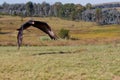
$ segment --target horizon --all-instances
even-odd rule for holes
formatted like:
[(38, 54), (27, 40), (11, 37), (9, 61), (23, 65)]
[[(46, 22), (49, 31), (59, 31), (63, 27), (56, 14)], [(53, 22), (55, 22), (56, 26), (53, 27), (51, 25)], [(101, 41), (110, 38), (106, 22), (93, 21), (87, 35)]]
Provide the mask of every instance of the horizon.
[(17, 4), (26, 3), (30, 1), (34, 3), (40, 3), (45, 2), (51, 4), (53, 4), (57, 2), (61, 2), (62, 4), (71, 3), (77, 4), (86, 5), (87, 3), (91, 3), (93, 5), (100, 4), (109, 3), (120, 2), (119, 0), (107, 0), (103, 1), (89, 0), (80, 0), (82, 1), (74, 0), (65, 0), (67, 1), (63, 0), (58, 1), (60, 0), (53, 0), (55, 1), (51, 0), (47, 1), (48, 0), (40, 0), (42, 1), (37, 0), (31, 1), (33, 0), (24, 0), (26, 1), (22, 0), (16, 0), (18, 1), (10, 0), (2, 0), (1, 2), (0, 0), (0, 5), (1, 5), (5, 2), (9, 4)]

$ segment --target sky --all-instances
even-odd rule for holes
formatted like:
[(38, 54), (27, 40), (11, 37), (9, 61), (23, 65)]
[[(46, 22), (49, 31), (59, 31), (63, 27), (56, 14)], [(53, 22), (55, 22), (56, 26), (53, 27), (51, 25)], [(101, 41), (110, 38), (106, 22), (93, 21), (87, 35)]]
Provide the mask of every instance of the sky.
[(44, 1), (48, 3), (53, 4), (56, 2), (62, 2), (63, 4), (68, 3), (72, 3), (86, 5), (88, 3), (94, 4), (98, 4), (112, 2), (120, 2), (120, 0), (0, 0), (0, 4), (3, 4), (5, 2), (12, 4), (17, 3), (25, 3), (29, 1), (35, 2), (36, 3), (40, 3), (44, 2)]

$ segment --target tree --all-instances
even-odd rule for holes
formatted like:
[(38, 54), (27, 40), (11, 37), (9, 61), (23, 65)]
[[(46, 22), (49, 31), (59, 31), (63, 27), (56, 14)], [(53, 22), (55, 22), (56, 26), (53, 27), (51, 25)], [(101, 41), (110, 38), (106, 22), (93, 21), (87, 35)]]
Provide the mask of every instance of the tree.
[(60, 2), (56, 2), (53, 6), (53, 8), (54, 16), (58, 17), (59, 15), (60, 10), (62, 6), (62, 3)]
[(92, 4), (91, 3), (87, 3), (86, 5), (86, 9), (92, 9)]
[(70, 5), (69, 3), (64, 5), (60, 8), (60, 9), (59, 13), (60, 17), (73, 20), (74, 16), (75, 8), (75, 4), (71, 3)]
[(74, 15), (73, 15), (75, 20), (81, 20), (82, 18), (82, 13), (85, 9), (85, 7), (84, 7), (80, 4), (76, 4), (75, 7)]
[(4, 9), (3, 8), (0, 4), (0, 9)]
[(2, 6), (5, 10), (6, 9), (9, 7), (9, 4), (5, 2), (2, 4)]
[(101, 24), (102, 16), (102, 10), (99, 8), (97, 8), (95, 13), (96, 21), (98, 24)]
[(26, 3), (26, 6), (27, 16), (32, 16), (34, 12), (34, 7), (32, 2), (30, 1)]
[(43, 13), (44, 11), (44, 16), (48, 16), (48, 15), (50, 8), (50, 4), (49, 4), (45, 2), (44, 2), (40, 5), (42, 5)]

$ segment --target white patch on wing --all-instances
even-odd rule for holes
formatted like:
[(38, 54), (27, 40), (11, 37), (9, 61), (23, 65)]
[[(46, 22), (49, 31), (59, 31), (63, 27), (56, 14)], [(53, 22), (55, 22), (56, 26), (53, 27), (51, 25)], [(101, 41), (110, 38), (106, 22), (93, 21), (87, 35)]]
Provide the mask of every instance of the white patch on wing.
[(31, 23), (34, 24), (34, 21)]
[(51, 31), (49, 31), (50, 35), (53, 36), (54, 36), (54, 33)]

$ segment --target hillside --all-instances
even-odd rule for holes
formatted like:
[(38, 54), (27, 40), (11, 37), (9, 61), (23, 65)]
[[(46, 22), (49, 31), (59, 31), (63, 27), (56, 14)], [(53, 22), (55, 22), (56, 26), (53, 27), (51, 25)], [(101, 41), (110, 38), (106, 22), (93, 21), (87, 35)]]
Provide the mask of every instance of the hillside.
[[(55, 33), (59, 36), (58, 34), (60, 30), (62, 28), (70, 30), (70, 40), (62, 40), (60, 39), (56, 41), (49, 40), (48, 36), (41, 31), (38, 30), (38, 29), (31, 27), (28, 29), (24, 31), (23, 45), (46, 45), (44, 46), (51, 45), (73, 45), (90, 44), (96, 44), (113, 43), (119, 43), (120, 41), (120, 29), (119, 25), (105, 25), (99, 26), (95, 23), (79, 21), (73, 21), (63, 20), (58, 18), (52, 17), (47, 18), (33, 17), (34, 20), (44, 21), (48, 23), (52, 28)], [(16, 29), (20, 27), (23, 23), (30, 19), (29, 17), (23, 19), (23, 21), (21, 21), (21, 18), (16, 16), (1, 16), (0, 21), (0, 27), (1, 31), (0, 32), (0, 45), (16, 45), (17, 39), (16, 41), (17, 33)], [(59, 40), (59, 44), (58, 42)]]

